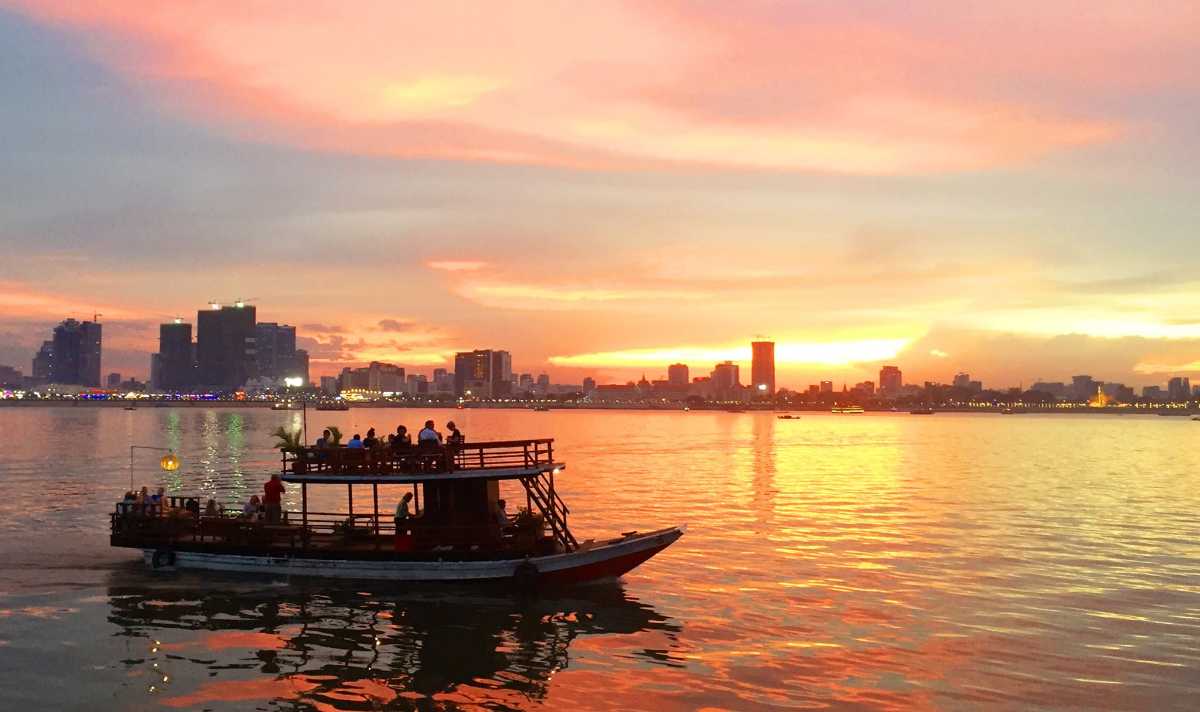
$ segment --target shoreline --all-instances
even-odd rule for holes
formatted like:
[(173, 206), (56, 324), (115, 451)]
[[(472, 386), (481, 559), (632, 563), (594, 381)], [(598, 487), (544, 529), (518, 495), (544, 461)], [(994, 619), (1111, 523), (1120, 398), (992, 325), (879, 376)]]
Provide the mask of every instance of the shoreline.
[[(0, 399), (0, 408), (39, 408), (44, 407), (125, 409), (132, 405), (138, 410), (181, 408), (245, 409), (272, 410), (273, 401), (154, 401), (100, 400), (36, 400)], [(584, 405), (567, 404), (550, 407), (550, 411), (627, 411), (719, 413), (738, 414), (824, 414), (851, 417), (856, 414), (832, 414), (829, 408), (799, 407), (746, 407), (734, 409), (722, 406), (684, 408), (634, 404), (606, 405), (593, 403)], [(1166, 417), (1187, 417), (1200, 416), (1200, 408), (1170, 407), (1154, 408), (1132, 407), (1117, 407), (1095, 408), (1082, 405), (1075, 407), (1039, 408), (1026, 407), (1008, 415), (1110, 415), (1114, 416), (1151, 415)], [(535, 404), (519, 403), (509, 405), (495, 404), (469, 404), (460, 408), (454, 404), (434, 403), (395, 403), (365, 402), (352, 404), (351, 409), (432, 409), (459, 410), (511, 410), (534, 411)], [(1004, 414), (1005, 406), (934, 408), (934, 414)], [(881, 414), (911, 415), (910, 408), (884, 409), (868, 409), (863, 414)], [(349, 411), (322, 411), (310, 406), (309, 411), (316, 413), (333, 413)], [(302, 408), (293, 408), (277, 412), (300, 412)]]

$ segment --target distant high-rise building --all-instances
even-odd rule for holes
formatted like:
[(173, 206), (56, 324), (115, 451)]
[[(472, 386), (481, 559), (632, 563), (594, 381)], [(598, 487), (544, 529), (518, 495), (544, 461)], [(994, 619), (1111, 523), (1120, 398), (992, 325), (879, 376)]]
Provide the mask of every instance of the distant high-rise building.
[(1070, 398), (1077, 401), (1089, 401), (1095, 397), (1101, 384), (1088, 375), (1078, 375), (1072, 377), (1072, 383), (1070, 387), (1069, 394)]
[(550, 378), (547, 374), (543, 373), (538, 375), (536, 381), (536, 385), (540, 388), (544, 389), (549, 388), (550, 384)]
[(1037, 381), (1031, 385), (1030, 390), (1043, 393), (1059, 398), (1066, 396), (1068, 392), (1067, 386), (1061, 382), (1049, 382)]
[(422, 395), (428, 393), (429, 382), (425, 375), (417, 374), (408, 374), (406, 377), (406, 389), (409, 394), (414, 395)]
[(492, 371), (493, 360), (491, 350), (475, 350), (473, 351), (456, 353), (454, 374), (456, 395), (463, 396), (469, 391), (471, 395), (478, 397), (490, 397), (491, 393)]
[(332, 376), (320, 376), (320, 388), (323, 393), (330, 395), (336, 395), (339, 391), (337, 378)]
[(296, 349), (293, 353), (291, 368), (287, 369), (284, 373), (285, 378), (291, 377), (300, 378), (304, 386), (310, 384), (309, 375), (309, 370), (310, 360), (308, 351), (304, 349)]
[(518, 386), (522, 390), (528, 390), (533, 387), (535, 381), (532, 374), (524, 373), (519, 376)]
[(23, 376), (20, 370), (10, 366), (4, 365), (0, 365), (0, 385), (17, 387), (22, 386), (24, 381)]
[(1151, 401), (1161, 401), (1165, 400), (1165, 394), (1160, 386), (1147, 386), (1142, 388), (1142, 398)]
[(52, 358), (49, 378), (52, 382), (97, 387), (101, 385), (102, 324), (88, 321), (80, 322), (74, 319), (67, 319), (53, 329)]
[(751, 385), (756, 395), (762, 395), (773, 396), (775, 392), (775, 342), (761, 341), (752, 343), (752, 364)]
[(1173, 377), (1168, 382), (1168, 386), (1167, 391), (1169, 400), (1175, 402), (1180, 402), (1189, 400), (1191, 396), (1190, 378), (1186, 377)]
[(689, 369), (686, 364), (676, 363), (668, 366), (667, 372), (668, 376), (667, 381), (673, 385), (681, 385), (685, 386), (690, 382), (689, 373)]
[(902, 375), (901, 370), (895, 366), (886, 365), (881, 368), (879, 375), (879, 392), (883, 395), (892, 395), (897, 393), (903, 388)]
[(731, 361), (725, 361), (715, 365), (711, 375), (710, 385), (715, 393), (722, 394), (726, 393), (736, 387), (740, 386), (739, 366)]
[(403, 367), (381, 362), (371, 362), (367, 368), (367, 390), (383, 393), (395, 393), (404, 392), (406, 387), (406, 373)]
[(173, 322), (160, 325), (160, 339), (158, 355), (158, 380), (152, 379), (154, 386), (168, 391), (189, 389), (196, 384), (195, 347), (192, 341), (192, 325), (176, 318)]
[(254, 306), (239, 302), (232, 306), (211, 305), (210, 309), (199, 311), (197, 321), (197, 334), (196, 353), (198, 364), (198, 380), (201, 385), (214, 388), (233, 389), (241, 388), (248, 379), (256, 375), (257, 367), (256, 338), (256, 310)]
[(52, 340), (45, 340), (39, 350), (33, 359), (31, 367), (31, 376), (35, 381), (42, 382), (49, 382), (53, 369), (54, 349)]
[(833, 393), (833, 381), (823, 380), (819, 384), (819, 392), (824, 394), (825, 393)]
[(594, 378), (590, 377), (585, 377), (582, 382), (582, 389), (585, 394), (591, 393), (596, 390), (596, 382)]
[(120, 372), (112, 372), (107, 375), (105, 387), (109, 389), (114, 389), (119, 387), (122, 380)]
[(302, 373), (296, 358), (296, 330), (294, 326), (272, 322), (263, 322), (255, 324), (255, 341), (257, 376), (278, 380), (290, 377), (306, 377), (306, 373)]
[(952, 382), (954, 387), (968, 389), (970, 384), (971, 380), (969, 373), (961, 372), (955, 375)]

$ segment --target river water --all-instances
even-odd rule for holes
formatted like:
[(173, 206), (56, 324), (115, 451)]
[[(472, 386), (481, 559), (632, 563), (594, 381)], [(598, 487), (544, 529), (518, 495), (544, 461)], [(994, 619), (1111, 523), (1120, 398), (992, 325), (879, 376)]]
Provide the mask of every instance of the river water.
[(147, 571), (136, 552), (107, 547), (108, 511), (130, 485), (129, 444), (172, 447), (183, 465), (169, 476), (157, 470), (157, 452), (137, 451), (133, 482), (214, 497), (232, 506), (257, 491), (278, 462), (269, 432), (300, 425), (300, 413), (245, 409), (0, 408), (0, 709), (264, 709), (305, 710), (582, 708), (624, 710), (827, 708), (840, 709), (1196, 709), (1200, 696), (1200, 422), (1154, 416), (813, 414), (786, 421), (765, 413), (361, 410), (309, 414), (309, 433), (328, 423), (350, 433), (454, 418), (471, 440), (550, 437), (568, 469), (558, 480), (579, 539), (687, 522), (685, 538), (619, 581), (532, 599), (457, 588), (252, 578)]

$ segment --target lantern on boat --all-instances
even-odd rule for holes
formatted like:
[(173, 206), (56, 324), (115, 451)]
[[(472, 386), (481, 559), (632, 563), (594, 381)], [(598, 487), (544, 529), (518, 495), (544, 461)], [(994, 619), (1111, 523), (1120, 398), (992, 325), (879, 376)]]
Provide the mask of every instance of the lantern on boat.
[(172, 452), (170, 452), (163, 456), (160, 461), (160, 467), (165, 472), (172, 472), (178, 470), (180, 466), (180, 459)]

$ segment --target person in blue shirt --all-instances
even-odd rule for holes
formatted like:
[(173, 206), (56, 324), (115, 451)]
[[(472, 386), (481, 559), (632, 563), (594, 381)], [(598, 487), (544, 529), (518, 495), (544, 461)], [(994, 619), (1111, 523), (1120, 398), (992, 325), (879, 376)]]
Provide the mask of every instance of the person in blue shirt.
[(361, 449), (364, 447), (363, 442), (359, 434), (355, 433), (354, 435), (348, 443), (346, 448), (355, 449)]

